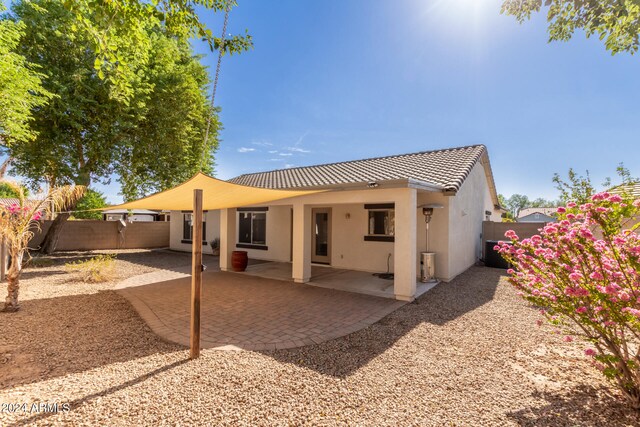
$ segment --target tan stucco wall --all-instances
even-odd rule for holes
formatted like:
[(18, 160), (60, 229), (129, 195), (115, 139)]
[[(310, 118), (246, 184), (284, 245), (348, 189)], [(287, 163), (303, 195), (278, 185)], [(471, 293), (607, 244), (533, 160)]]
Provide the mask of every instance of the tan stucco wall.
[[(181, 243), (183, 236), (183, 213), (180, 211), (171, 211), (170, 218), (170, 249), (180, 251), (190, 252), (193, 246), (189, 243)], [(220, 238), (220, 210), (213, 210), (205, 213), (206, 227), (206, 241), (209, 243), (215, 238)], [(203, 253), (213, 253), (210, 244), (205, 246), (203, 244)]]
[[(320, 193), (298, 198), (299, 202), (317, 207), (331, 207), (332, 230), (331, 239), (331, 266), (338, 268), (375, 272), (387, 272), (387, 257), (391, 254), (389, 265), (390, 271), (394, 271), (394, 242), (368, 242), (363, 239), (367, 232), (368, 212), (364, 207), (364, 203), (391, 203), (398, 194), (398, 189), (377, 189), (371, 190), (339, 191)], [(283, 219), (279, 219), (274, 215), (267, 217), (267, 240), (270, 234), (269, 224), (273, 223), (277, 232), (278, 240), (286, 244), (286, 260), (284, 256), (285, 251), (271, 254), (271, 243), (268, 243), (269, 251), (250, 251), (248, 256), (262, 259), (290, 261), (290, 238), (291, 217), (287, 216)], [(275, 208), (281, 205), (290, 211), (290, 201), (277, 201), (269, 207), (269, 212), (276, 212)], [(350, 219), (346, 218), (348, 212)]]
[(482, 231), (482, 224), (486, 217), (485, 211), (492, 212), (491, 218), (499, 218), (499, 212), (495, 209), (493, 200), (490, 193), (484, 169), (478, 162), (474, 167), (458, 192), (455, 196), (450, 197), (449, 222), (450, 231), (449, 236), (449, 267), (448, 276), (444, 280), (450, 280), (470, 267), (481, 257)]
[[(389, 265), (390, 271), (393, 272), (394, 242), (381, 242), (363, 241), (368, 229), (368, 210), (364, 209), (363, 203), (332, 206), (332, 240), (331, 265), (337, 268), (341, 268), (374, 272), (387, 272), (387, 260), (390, 254)], [(346, 219), (348, 214), (350, 218)]]

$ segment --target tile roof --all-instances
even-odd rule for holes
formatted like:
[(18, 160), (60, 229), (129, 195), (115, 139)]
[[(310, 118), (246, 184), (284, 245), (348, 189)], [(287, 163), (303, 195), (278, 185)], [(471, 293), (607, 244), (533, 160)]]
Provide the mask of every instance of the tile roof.
[[(15, 204), (15, 205), (19, 205), (21, 201), (17, 198), (0, 198), (0, 206), (7, 207), (8, 207)], [(40, 202), (40, 200), (34, 199), (26, 199), (25, 202), (26, 205), (33, 205)]]
[(443, 149), (406, 154), (310, 166), (276, 170), (241, 175), (228, 181), (233, 183), (250, 186), (275, 189), (311, 188), (353, 183), (375, 182), (402, 179), (413, 179), (437, 186), (446, 191), (458, 191), (475, 164), (487, 151), (483, 144), (463, 147)]
[(636, 198), (640, 198), (640, 182), (629, 184), (623, 184), (615, 187), (609, 190), (610, 193), (622, 194), (626, 194)]
[(5, 206), (3, 207), (8, 207), (14, 204), (19, 204), (19, 200), (16, 198), (0, 198), (0, 205)]
[(520, 210), (518, 214), (518, 218), (522, 218), (529, 215), (536, 213), (542, 214), (548, 216), (554, 216), (557, 211), (557, 207), (531, 207), (529, 208), (524, 208)]

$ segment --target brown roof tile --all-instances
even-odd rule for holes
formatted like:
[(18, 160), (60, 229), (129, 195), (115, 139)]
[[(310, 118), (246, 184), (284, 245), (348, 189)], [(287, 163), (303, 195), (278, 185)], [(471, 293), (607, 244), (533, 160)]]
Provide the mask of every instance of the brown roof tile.
[(358, 160), (311, 166), (284, 169), (241, 175), (228, 181), (238, 184), (257, 187), (277, 189), (286, 189), (316, 187), (353, 183), (382, 181), (400, 179), (413, 179), (437, 186), (448, 191), (458, 191), (475, 164), (487, 150), (484, 145), (469, 146)]

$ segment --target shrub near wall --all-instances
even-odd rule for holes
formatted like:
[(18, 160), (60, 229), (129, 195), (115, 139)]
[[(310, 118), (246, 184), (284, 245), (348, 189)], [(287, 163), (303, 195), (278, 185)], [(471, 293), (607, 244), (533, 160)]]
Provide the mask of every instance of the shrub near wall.
[(617, 385), (634, 408), (640, 409), (640, 237), (637, 233), (640, 201), (606, 193), (593, 195), (591, 202), (578, 206), (573, 202), (558, 210), (560, 222), (544, 226), (540, 234), (521, 240), (514, 231), (506, 232), (510, 242), (501, 242), (496, 248), (515, 268), (509, 271), (509, 280), (526, 300), (542, 308), (541, 313), (548, 321), (566, 333), (565, 340), (572, 341), (576, 336), (585, 339), (589, 344), (584, 350), (587, 357), (593, 358), (594, 365)]

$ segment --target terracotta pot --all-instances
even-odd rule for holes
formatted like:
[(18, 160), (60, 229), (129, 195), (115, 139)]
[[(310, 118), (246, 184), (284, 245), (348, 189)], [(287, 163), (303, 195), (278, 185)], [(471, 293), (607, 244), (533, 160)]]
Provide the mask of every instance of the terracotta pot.
[(233, 251), (232, 253), (231, 262), (232, 270), (238, 272), (245, 271), (248, 263), (247, 251)]

